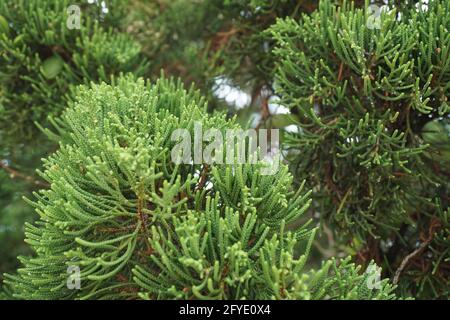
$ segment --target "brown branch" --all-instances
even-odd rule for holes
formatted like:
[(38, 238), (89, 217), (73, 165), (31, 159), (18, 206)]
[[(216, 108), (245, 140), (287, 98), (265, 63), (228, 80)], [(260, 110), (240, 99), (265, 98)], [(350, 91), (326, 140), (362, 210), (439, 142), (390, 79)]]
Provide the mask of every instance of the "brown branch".
[(342, 201), (342, 197), (341, 193), (339, 189), (334, 182), (332, 178), (332, 166), (331, 162), (328, 162), (325, 172), (325, 183), (329, 190), (331, 194), (333, 202), (336, 204), (338, 204)]
[(27, 181), (33, 184), (38, 186), (47, 188), (51, 186), (46, 182), (38, 180), (31, 176), (22, 173), (14, 169), (7, 165), (4, 161), (0, 161), (0, 167), (4, 170), (9, 173), (9, 174), (12, 179), (16, 178), (16, 177)]
[(207, 181), (207, 177), (209, 170), (209, 166), (206, 164), (204, 164), (203, 169), (201, 173), (199, 182), (196, 187), (194, 191), (195, 192), (201, 190), (205, 185)]
[(137, 209), (138, 217), (142, 224), (141, 229), (143, 232), (144, 240), (147, 246), (148, 251), (152, 253), (153, 250), (150, 243), (148, 239), (149, 234), (147, 226), (148, 218), (147, 214), (145, 214), (141, 211), (143, 211), (144, 203), (144, 199), (138, 196), (138, 207)]
[(342, 80), (343, 72), (344, 65), (342, 61), (339, 68), (338, 77), (338, 82), (340, 82)]
[(430, 244), (433, 239), (433, 236), (435, 232), (435, 229), (438, 229), (441, 225), (441, 223), (439, 219), (435, 218), (433, 218), (430, 223), (428, 234), (427, 238), (423, 240), (423, 241), (418, 248), (411, 253), (406, 256), (402, 261), (399, 267), (396, 271), (393, 280), (393, 284), (397, 284), (399, 280), (399, 278), (402, 272), (411, 260), (415, 258), (418, 255)]
[(214, 36), (213, 41), (212, 39), (213, 46), (212, 44), (213, 50), (218, 51), (222, 49), (229, 41), (231, 37), (237, 33), (241, 32), (243, 30), (233, 27), (231, 29), (227, 31), (217, 32)]

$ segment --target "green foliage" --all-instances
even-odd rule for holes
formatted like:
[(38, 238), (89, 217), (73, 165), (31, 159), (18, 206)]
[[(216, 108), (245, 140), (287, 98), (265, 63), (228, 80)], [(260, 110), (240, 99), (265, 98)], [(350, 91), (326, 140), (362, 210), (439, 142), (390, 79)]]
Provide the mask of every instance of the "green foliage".
[[(282, 1), (219, 0), (197, 1), (175, 0), (151, 0), (143, 1), (131, 1), (133, 10), (129, 18), (130, 25), (128, 29), (141, 43), (144, 51), (152, 60), (152, 71), (149, 76), (158, 76), (160, 68), (173, 75), (181, 77), (185, 83), (195, 82), (205, 95), (212, 97), (211, 91), (218, 76), (230, 78), (235, 84), (252, 93), (258, 94), (262, 87), (271, 84), (274, 70), (274, 62), (270, 54), (272, 42), (261, 33), (276, 21), (276, 17), (297, 16), (304, 11), (312, 11), (317, 5), (316, 1)], [(222, 106), (220, 104), (211, 106), (212, 100), (209, 108)]]
[[(437, 215), (436, 199), (442, 204), (444, 212), (448, 207), (449, 181), (450, 169), (446, 162), (449, 132), (447, 123), (449, 118), (448, 98), (450, 94), (450, 33), (450, 3), (446, 1), (431, 1), (427, 10), (405, 9), (399, 15), (395, 8), (382, 14), (379, 30), (368, 25), (368, 10), (355, 8), (352, 4), (332, 5), (330, 1), (321, 1), (317, 11), (298, 20), (288, 18), (277, 22), (267, 33), (277, 42), (274, 57), (277, 62), (275, 89), (295, 116), (301, 131), (288, 137), (287, 145), (302, 152), (289, 155), (292, 167), (298, 180), (307, 179), (309, 187), (315, 189), (316, 209), (322, 214), (323, 220), (334, 224), (336, 233), (356, 242), (368, 242), (373, 238), (377, 248), (370, 253), (371, 257), (382, 256), (390, 269), (399, 268), (402, 259), (415, 249), (415, 244), (436, 218), (442, 228), (447, 222)], [(440, 271), (439, 287), (430, 292), (422, 290), (422, 286), (412, 290), (420, 297), (445, 297), (448, 290), (448, 251), (444, 246), (443, 251), (433, 253), (434, 262), (422, 272), (434, 275)], [(389, 241), (395, 244), (386, 250), (382, 248), (382, 241)], [(429, 246), (422, 254), (434, 250)], [(441, 119), (439, 124), (432, 119)]]
[(17, 255), (28, 253), (27, 247), (23, 243), (23, 222), (32, 220), (32, 209), (20, 198), (24, 195), (28, 195), (39, 186), (34, 183), (34, 171), (39, 165), (40, 159), (55, 148), (54, 144), (48, 143), (40, 133), (35, 124), (45, 125), (48, 116), (60, 114), (75, 91), (76, 85), (93, 81), (110, 81), (110, 78), (123, 72), (132, 72), (138, 76), (146, 70), (147, 64), (140, 54), (140, 45), (129, 36), (119, 31), (126, 13), (127, 1), (115, 0), (104, 2), (108, 5), (109, 13), (105, 15), (97, 4), (79, 4), (81, 10), (80, 29), (69, 29), (67, 25), (69, 14), (68, 9), (72, 2), (64, 0), (4, 0), (0, 5), (0, 161), (19, 173), (11, 175), (0, 167), (0, 272), (13, 271), (17, 264)]
[[(0, 4), (0, 285), (0, 299), (393, 299), (409, 297), (447, 299), (450, 294), (449, 214), (450, 138), (449, 92), (450, 86), (450, 2), (388, 1), (390, 10), (381, 14), (379, 27), (368, 5), (387, 1), (192, 0), (114, 0), (77, 3), (81, 9), (81, 29), (68, 28), (70, 0), (3, 0)], [(175, 129), (187, 129), (192, 135), (196, 121), (206, 129), (236, 129), (252, 120), (257, 128), (280, 128), (297, 126), (297, 132), (284, 132), (280, 143), (289, 164), (272, 176), (262, 175), (263, 163), (226, 165), (175, 165), (170, 156), (176, 142), (170, 138)], [(249, 94), (250, 106), (238, 111), (217, 98), (220, 80)], [(81, 269), (81, 289), (70, 289), (74, 266)], [(290, 114), (276, 114), (277, 104), (288, 107)], [(161, 73), (182, 78), (178, 82), (159, 77)], [(229, 114), (206, 113), (226, 108)], [(182, 89), (194, 84), (200, 91)], [(380, 271), (386, 279), (378, 281)], [(318, 228), (311, 228), (317, 218)]]
[(3, 124), (0, 133), (1, 145), (22, 143), (36, 138), (35, 121), (42, 123), (48, 115), (60, 114), (76, 84), (87, 83), (93, 80), (110, 81), (111, 75), (117, 75), (121, 72), (134, 72), (137, 76), (145, 70), (145, 63), (139, 55), (140, 46), (128, 36), (117, 31), (119, 15), (124, 10), (122, 1), (108, 1), (109, 9), (113, 14), (100, 18), (97, 5), (81, 5), (81, 28), (70, 30), (67, 26), (69, 15), (68, 8), (72, 3), (67, 0), (4, 0), (0, 5), (0, 17), (3, 31), (0, 35), (0, 120)]
[(393, 292), (395, 288), (390, 284), (388, 279), (381, 280), (374, 278), (374, 274), (378, 271), (376, 264), (372, 261), (368, 264), (367, 271), (361, 274), (361, 267), (350, 262), (351, 258), (349, 257), (338, 262), (334, 259), (324, 262), (320, 269), (312, 272), (312, 280), (309, 284), (313, 299), (365, 300), (375, 299), (376, 300), (384, 300), (395, 299), (395, 295)]
[[(13, 270), (17, 267), (16, 257), (21, 254), (29, 254), (30, 250), (23, 242), (23, 226), (26, 221), (31, 222), (32, 212), (32, 208), (23, 204), (21, 196), (24, 194), (31, 195), (31, 193), (27, 190), (28, 184), (26, 183), (10, 184), (10, 178), (6, 172), (0, 170), (0, 180), (2, 184), (0, 191), (0, 202), (2, 214), (0, 216), (0, 255), (1, 259), (0, 268), (0, 274)], [(1, 274), (0, 279), (2, 279)]]
[[(176, 143), (170, 136), (175, 129), (184, 128), (193, 133), (194, 122), (201, 122), (204, 128), (230, 129), (238, 126), (221, 115), (207, 116), (205, 100), (192, 89), (186, 92), (180, 83), (162, 79), (152, 86), (131, 77), (117, 79), (113, 86), (103, 84), (80, 88), (76, 101), (55, 124), (61, 140), (60, 149), (45, 161), (45, 170), (41, 175), (52, 187), (34, 194), (38, 200), (33, 203), (40, 218), (36, 223), (26, 225), (26, 241), (33, 249), (35, 256), (19, 258), (24, 266), (14, 275), (7, 275), (6, 283), (12, 286), (15, 297), (31, 299), (122, 299), (126, 298), (225, 299), (257, 298), (261, 299), (376, 298), (394, 298), (393, 287), (385, 279), (378, 289), (369, 290), (366, 281), (367, 276), (359, 273), (360, 268), (343, 261), (339, 266), (332, 260), (316, 272), (303, 271), (315, 232), (307, 224), (294, 224), (310, 205), (309, 194), (301, 188), (295, 193), (290, 190), (292, 178), (285, 166), (275, 175), (261, 175), (262, 164), (226, 165), (175, 165), (170, 158), (170, 153)], [(67, 286), (69, 266), (79, 266), (81, 273), (81, 286), (79, 290), (70, 290)], [(298, 258), (294, 252), (297, 242), (307, 240), (306, 249)], [(324, 294), (323, 287), (331, 288)]]

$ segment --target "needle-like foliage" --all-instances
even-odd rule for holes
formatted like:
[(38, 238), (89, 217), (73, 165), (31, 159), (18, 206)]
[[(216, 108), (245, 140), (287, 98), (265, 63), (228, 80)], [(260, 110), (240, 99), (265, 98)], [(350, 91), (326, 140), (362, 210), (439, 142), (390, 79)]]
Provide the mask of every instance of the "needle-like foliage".
[[(347, 260), (326, 262), (318, 271), (306, 271), (305, 266), (315, 231), (306, 223), (298, 224), (299, 219), (309, 207), (311, 200), (303, 187), (294, 193), (291, 189), (292, 177), (285, 165), (274, 175), (262, 175), (262, 164), (205, 164), (201, 165), (175, 164), (171, 159), (171, 151), (177, 141), (172, 141), (171, 134), (175, 129), (184, 128), (193, 133), (195, 121), (201, 123), (204, 129), (211, 128), (222, 130), (238, 128), (234, 121), (225, 119), (223, 115), (207, 115), (205, 102), (194, 89), (186, 91), (179, 82), (161, 79), (154, 86), (128, 77), (119, 79), (111, 86), (104, 84), (80, 88), (76, 101), (55, 124), (61, 141), (59, 150), (47, 159), (42, 177), (51, 185), (50, 189), (38, 192), (33, 203), (40, 218), (37, 222), (26, 226), (26, 241), (34, 250), (34, 257), (20, 257), (23, 264), (16, 275), (7, 275), (7, 281), (16, 297), (30, 299), (240, 299), (244, 298), (261, 299), (383, 299), (394, 298), (393, 287), (387, 280), (377, 281), (375, 286), (371, 286), (372, 273), (363, 273)], [(78, 289), (68, 286), (74, 278), (71, 270), (77, 269), (80, 282)], [(300, 255), (296, 253), (296, 244), (303, 241), (307, 243)]]
[(80, 3), (74, 7), (75, 3), (67, 0), (1, 0), (0, 5), (0, 166), (0, 242), (2, 246), (0, 257), (0, 270), (6, 271), (16, 264), (17, 253), (23, 253), (22, 236), (23, 222), (31, 219), (31, 209), (20, 199), (23, 194), (28, 194), (40, 186), (35, 183), (34, 171), (38, 166), (42, 157), (55, 148), (52, 144), (47, 143), (35, 124), (45, 125), (48, 116), (60, 114), (73, 94), (74, 88), (79, 84), (94, 81), (110, 81), (111, 76), (118, 75), (123, 72), (132, 72), (138, 76), (144, 72), (147, 64), (140, 54), (140, 45), (119, 29), (125, 16), (126, 1), (119, 0), (103, 1), (103, 7), (99, 4)]
[(0, 131), (1, 145), (22, 143), (36, 138), (35, 120), (41, 123), (50, 115), (60, 114), (64, 108), (74, 86), (83, 83), (88, 83), (93, 80), (110, 81), (111, 75), (117, 75), (121, 72), (133, 72), (138, 76), (144, 71), (145, 63), (139, 55), (141, 47), (127, 35), (117, 31), (123, 6), (120, 1), (108, 1), (109, 10), (115, 14), (102, 16), (97, 5), (89, 4), (78, 6), (79, 12), (70, 9), (72, 4), (69, 0), (5, 0), (0, 3), (0, 120), (3, 124)]
[[(324, 0), (312, 15), (304, 15), (300, 20), (288, 19), (280, 20), (268, 32), (277, 43), (274, 55), (277, 61), (275, 89), (289, 108), (301, 130), (288, 138), (287, 146), (300, 152), (290, 154), (292, 169), (300, 180), (307, 179), (307, 185), (315, 190), (316, 206), (324, 221), (334, 226), (336, 234), (355, 243), (363, 243), (364, 247), (355, 246), (364, 259), (375, 258), (386, 263), (387, 270), (406, 274), (399, 275), (400, 279), (406, 278), (407, 288), (424, 297), (443, 297), (447, 296), (449, 283), (448, 246), (437, 250), (429, 244), (438, 232), (448, 233), (448, 217), (438, 212), (447, 211), (449, 204), (449, 138), (450, 132), (448, 99), (450, 95), (450, 3), (446, 1), (430, 1), (427, 6), (418, 6), (403, 10), (395, 7), (381, 13), (375, 24), (371, 19), (369, 10), (355, 8), (351, 2), (338, 6)], [(406, 277), (409, 272), (415, 280)], [(410, 259), (415, 261), (412, 267)]]

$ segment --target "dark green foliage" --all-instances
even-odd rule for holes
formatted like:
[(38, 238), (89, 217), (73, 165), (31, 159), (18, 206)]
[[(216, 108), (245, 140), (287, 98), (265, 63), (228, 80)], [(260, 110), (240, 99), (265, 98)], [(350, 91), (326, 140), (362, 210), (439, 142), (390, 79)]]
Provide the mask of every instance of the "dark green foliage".
[(5, 272), (13, 270), (17, 267), (17, 263), (16, 256), (30, 253), (29, 249), (23, 242), (23, 226), (25, 222), (31, 222), (32, 212), (32, 208), (23, 204), (21, 196), (24, 194), (31, 195), (27, 191), (28, 183), (23, 183), (11, 184), (9, 174), (1, 170), (0, 175), (0, 180), (2, 183), (2, 188), (0, 191), (1, 206), (0, 225), (0, 257), (1, 255), (0, 271), (1, 275)]
[(30, 254), (30, 248), (23, 242), (24, 236), (24, 223), (35, 220), (32, 207), (26, 204), (22, 197), (25, 196), (29, 197), (35, 191), (42, 187), (46, 187), (46, 183), (35, 174), (34, 169), (46, 152), (51, 149), (53, 144), (41, 140), (39, 144), (32, 146), (21, 146), (21, 148), (15, 148), (10, 152), (0, 152), (0, 261), (0, 279), (3, 279), (3, 273), (17, 269), (18, 263), (17, 256), (23, 254)]
[(145, 64), (139, 54), (141, 47), (128, 36), (117, 32), (117, 14), (123, 11), (121, 1), (108, 2), (109, 10), (116, 14), (108, 15), (100, 22), (97, 5), (89, 5), (81, 6), (81, 29), (70, 30), (67, 26), (68, 14), (67, 10), (72, 3), (67, 0), (5, 0), (0, 5), (0, 15), (5, 28), (0, 35), (0, 89), (2, 93), (0, 99), (0, 120), (4, 124), (0, 131), (1, 145), (21, 143), (35, 138), (36, 131), (34, 121), (43, 122), (48, 115), (60, 114), (75, 85), (82, 83), (88, 83), (93, 80), (110, 81), (111, 75), (117, 75), (121, 72), (134, 72), (137, 76), (144, 71)]
[[(67, 28), (69, 0), (3, 0), (0, 4), (0, 281), (0, 299), (393, 299), (404, 297), (448, 299), (450, 284), (449, 224), (450, 120), (448, 101), (450, 86), (450, 4), (446, 1), (389, 1), (390, 11), (382, 14), (379, 27), (371, 15), (369, 4), (383, 5), (387, 1), (198, 0), (105, 0), (108, 12), (103, 11), (101, 2), (81, 1), (81, 30)], [(297, 128), (281, 135), (281, 146), (289, 167), (283, 165), (275, 176), (262, 175), (263, 165), (176, 165), (171, 161), (172, 131), (185, 128), (192, 133), (196, 120), (206, 128), (231, 129), (250, 121), (255, 128)], [(248, 106), (239, 111), (217, 98), (221, 81), (248, 94)], [(70, 289), (72, 267), (81, 269), (81, 289)], [(277, 114), (277, 105), (285, 106), (291, 114)], [(176, 82), (160, 77), (161, 73), (181, 78)], [(206, 111), (228, 109), (226, 115)], [(199, 91), (182, 89), (194, 84)], [(385, 280), (377, 281), (380, 271)]]
[[(439, 232), (445, 231), (443, 216), (437, 216), (436, 200), (442, 204), (444, 212), (448, 208), (449, 180), (450, 171), (448, 165), (449, 109), (447, 101), (450, 94), (450, 3), (446, 1), (432, 1), (427, 10), (405, 10), (399, 19), (396, 9), (382, 15), (380, 29), (368, 27), (368, 10), (357, 9), (347, 4), (337, 7), (326, 1), (321, 1), (318, 11), (297, 21), (292, 19), (280, 20), (269, 32), (277, 44), (274, 54), (277, 62), (276, 91), (282, 98), (282, 102), (291, 109), (302, 131), (289, 137), (287, 145), (302, 152), (290, 156), (292, 167), (298, 179), (307, 179), (308, 185), (315, 190), (316, 207), (325, 221), (331, 221), (337, 228), (336, 233), (358, 243), (375, 243), (376, 250), (369, 250), (369, 257), (382, 257), (392, 271), (399, 267), (403, 258), (414, 250), (416, 241), (424, 241), (419, 237), (435, 237), (426, 232), (435, 219), (439, 220)], [(433, 253), (434, 263), (420, 271), (440, 277), (440, 285), (432, 290), (423, 290), (419, 280), (412, 290), (416, 295), (444, 297), (448, 287), (448, 249)], [(391, 249), (383, 250), (381, 241), (393, 242)], [(426, 253), (433, 250), (430, 246), (419, 255), (425, 259)], [(441, 119), (442, 124), (433, 125), (432, 119)], [(440, 125), (439, 133), (427, 130)]]
[(276, 21), (276, 17), (297, 16), (304, 11), (312, 11), (317, 5), (315, 1), (284, 1), (219, 0), (197, 1), (173, 0), (152, 0), (142, 1), (136, 0), (131, 2), (134, 9), (128, 30), (138, 39), (144, 48), (144, 52), (152, 59), (153, 75), (159, 76), (159, 69), (162, 68), (168, 73), (179, 76), (187, 83), (195, 82), (204, 94), (209, 94), (217, 76), (228, 76), (235, 84), (257, 96), (262, 87), (272, 84), (274, 62), (270, 54), (273, 42), (261, 33)]

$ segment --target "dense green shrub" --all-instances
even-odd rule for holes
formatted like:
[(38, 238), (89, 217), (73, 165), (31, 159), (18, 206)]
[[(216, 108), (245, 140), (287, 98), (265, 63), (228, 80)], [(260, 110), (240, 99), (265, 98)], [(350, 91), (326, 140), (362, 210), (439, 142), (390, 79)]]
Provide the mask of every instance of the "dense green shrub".
[(405, 287), (419, 296), (447, 297), (448, 293), (449, 269), (448, 239), (445, 246), (427, 246), (437, 233), (449, 234), (448, 216), (440, 211), (447, 211), (449, 206), (450, 144), (450, 131), (448, 98), (450, 94), (450, 14), (450, 2), (433, 0), (425, 9), (410, 9), (401, 11), (401, 17), (395, 8), (381, 15), (379, 29), (368, 24), (368, 10), (356, 9), (351, 5), (334, 6), (328, 1), (321, 1), (319, 9), (311, 15), (304, 15), (301, 20), (288, 19), (280, 20), (269, 31), (277, 44), (274, 53), (277, 64), (275, 88), (283, 103), (291, 109), (293, 122), (300, 126), (300, 131), (289, 136), (286, 145), (300, 152), (290, 154), (291, 167), (299, 180), (306, 179), (309, 187), (314, 189), (315, 204), (324, 221), (332, 223), (336, 234), (356, 244), (364, 244), (363, 248), (353, 245), (367, 259), (376, 258), (386, 263), (386, 271), (394, 272), (400, 267), (403, 260), (421, 244), (427, 244), (414, 258), (415, 262), (406, 272)]
[[(117, 75), (121, 72), (134, 72), (138, 75), (143, 72), (143, 60), (139, 56), (140, 46), (125, 34), (117, 32), (114, 28), (117, 18), (99, 21), (96, 5), (86, 5), (80, 13), (80, 29), (69, 29), (67, 25), (71, 13), (68, 9), (71, 3), (66, 0), (31, 0), (21, 1), (5, 0), (0, 5), (0, 14), (3, 27), (0, 36), (0, 89), (2, 93), (0, 100), (0, 120), (4, 124), (0, 132), (2, 146), (11, 139), (13, 144), (36, 138), (34, 121), (42, 122), (50, 115), (59, 114), (65, 106), (68, 98), (75, 85), (82, 83), (88, 83), (93, 80), (110, 81), (111, 75)], [(116, 13), (120, 8), (120, 1), (115, 1), (109, 9)]]
[[(7, 277), (16, 297), (31, 299), (103, 298), (116, 299), (132, 298), (225, 299), (305, 299), (344, 298), (351, 299), (394, 298), (393, 287), (384, 280), (377, 289), (367, 285), (371, 273), (359, 274), (359, 268), (345, 260), (339, 265), (334, 261), (327, 262), (317, 271), (305, 272), (304, 268), (314, 232), (308, 225), (293, 225), (309, 206), (309, 192), (290, 190), (292, 177), (284, 166), (276, 175), (261, 175), (261, 165), (244, 164), (176, 165), (169, 156), (176, 142), (171, 140), (171, 132), (182, 127), (193, 133), (195, 122), (200, 122), (204, 128), (229, 129), (238, 127), (222, 115), (207, 116), (205, 101), (193, 90), (185, 91), (180, 84), (162, 79), (153, 86), (145, 85), (142, 79), (122, 78), (113, 87), (105, 84), (81, 89), (74, 106), (68, 109), (58, 122), (58, 131), (61, 136), (60, 150), (46, 160), (42, 176), (52, 187), (36, 194), (37, 201), (33, 203), (40, 217), (37, 222), (26, 226), (26, 242), (32, 246), (35, 256), (20, 258), (25, 267), (18, 269), (18, 275)], [(79, 290), (67, 287), (70, 266), (79, 267), (81, 281)], [(299, 240), (309, 240), (303, 255), (295, 257), (294, 248)]]

